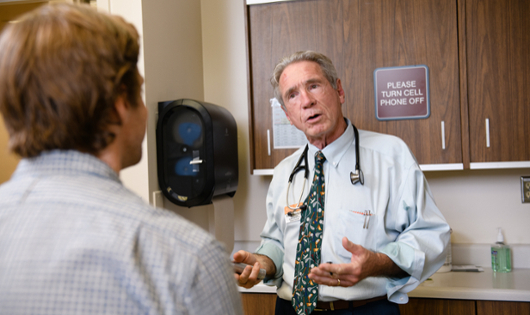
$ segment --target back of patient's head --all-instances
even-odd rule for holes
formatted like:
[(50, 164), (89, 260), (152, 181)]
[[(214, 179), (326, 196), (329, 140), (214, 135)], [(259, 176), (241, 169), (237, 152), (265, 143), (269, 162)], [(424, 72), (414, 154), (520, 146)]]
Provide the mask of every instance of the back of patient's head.
[(22, 16), (18, 22), (6, 26), (0, 37), (0, 107), (9, 135), (9, 149), (22, 157), (34, 157), (47, 150), (60, 149), (64, 150), (73, 149), (95, 155), (113, 141), (115, 135), (109, 131), (109, 125), (117, 123), (114, 104), (118, 96), (124, 96), (133, 107), (137, 106), (141, 85), (137, 70), (137, 62), (139, 50), (138, 33), (134, 27), (119, 17), (100, 13), (86, 5), (53, 4), (43, 6)]

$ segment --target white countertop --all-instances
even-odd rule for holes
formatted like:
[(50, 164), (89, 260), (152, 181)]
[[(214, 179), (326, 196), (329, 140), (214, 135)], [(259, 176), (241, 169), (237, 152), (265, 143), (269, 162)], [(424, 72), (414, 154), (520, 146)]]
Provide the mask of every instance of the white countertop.
[[(451, 299), (478, 300), (519, 301), (530, 302), (530, 269), (515, 269), (509, 273), (496, 273), (492, 272), (491, 268), (484, 268), (484, 272), (458, 272), (436, 273), (428, 280), (421, 284), (414, 290), (409, 293), (409, 297)], [(276, 287), (270, 287), (261, 283), (250, 289), (239, 288), (241, 293), (276, 293)]]

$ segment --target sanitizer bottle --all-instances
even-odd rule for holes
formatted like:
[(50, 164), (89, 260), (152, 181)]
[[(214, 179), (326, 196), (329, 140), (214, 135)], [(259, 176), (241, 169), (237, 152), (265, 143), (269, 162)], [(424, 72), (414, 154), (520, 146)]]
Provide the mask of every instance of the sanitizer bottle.
[(491, 256), (492, 270), (495, 272), (510, 272), (512, 268), (511, 257), (511, 251), (509, 246), (504, 244), (504, 240), (501, 228), (498, 228), (497, 242), (491, 246)]

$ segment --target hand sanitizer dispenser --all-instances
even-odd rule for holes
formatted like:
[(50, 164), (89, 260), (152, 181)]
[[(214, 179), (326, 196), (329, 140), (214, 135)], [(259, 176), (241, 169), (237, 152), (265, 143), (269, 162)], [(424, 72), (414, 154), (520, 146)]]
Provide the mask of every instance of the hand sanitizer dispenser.
[(495, 272), (510, 272), (512, 268), (511, 257), (511, 250), (509, 246), (504, 244), (504, 239), (501, 228), (498, 228), (498, 232), (497, 239), (496, 243), (491, 246), (491, 256), (492, 270)]

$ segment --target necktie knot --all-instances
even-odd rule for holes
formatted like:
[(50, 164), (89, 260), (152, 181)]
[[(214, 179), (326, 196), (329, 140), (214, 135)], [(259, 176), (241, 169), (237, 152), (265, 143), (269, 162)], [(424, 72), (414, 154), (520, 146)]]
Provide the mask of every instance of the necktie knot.
[(326, 159), (322, 151), (317, 151), (315, 155), (315, 165), (322, 165)]

